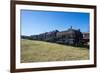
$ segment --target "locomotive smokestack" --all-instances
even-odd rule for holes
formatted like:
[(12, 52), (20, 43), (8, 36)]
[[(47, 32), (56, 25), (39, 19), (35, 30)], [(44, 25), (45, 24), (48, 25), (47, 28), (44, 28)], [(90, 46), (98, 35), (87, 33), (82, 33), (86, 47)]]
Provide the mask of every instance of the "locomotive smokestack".
[(70, 28), (72, 29), (72, 25)]

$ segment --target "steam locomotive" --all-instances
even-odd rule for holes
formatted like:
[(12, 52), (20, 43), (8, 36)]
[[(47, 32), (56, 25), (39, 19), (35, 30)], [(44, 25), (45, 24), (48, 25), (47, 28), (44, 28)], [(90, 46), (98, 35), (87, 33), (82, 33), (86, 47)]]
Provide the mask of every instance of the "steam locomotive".
[(49, 32), (47, 32), (37, 35), (25, 36), (27, 37), (23, 36), (21, 37), (23, 38), (27, 38), (33, 40), (37, 40), (51, 42), (63, 44), (76, 45), (82, 44), (83, 35), (81, 31), (80, 30), (79, 28), (78, 30), (71, 28), (73, 27), (69, 28), (68, 30), (64, 31), (60, 31), (56, 30)]

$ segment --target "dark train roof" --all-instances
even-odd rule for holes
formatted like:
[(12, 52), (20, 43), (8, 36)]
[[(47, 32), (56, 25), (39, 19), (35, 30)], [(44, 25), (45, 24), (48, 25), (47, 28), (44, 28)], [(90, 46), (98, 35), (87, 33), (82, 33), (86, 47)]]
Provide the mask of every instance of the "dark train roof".
[(63, 35), (67, 34), (66, 35), (72, 34), (76, 34), (76, 32), (80, 32), (79, 28), (78, 30), (76, 30), (71, 27), (72, 28), (67, 29), (69, 30), (58, 32), (57, 34), (58, 36)]
[(55, 31), (47, 32), (46, 33), (46, 34), (50, 34), (55, 33), (60, 31), (57, 30), (53, 30)]

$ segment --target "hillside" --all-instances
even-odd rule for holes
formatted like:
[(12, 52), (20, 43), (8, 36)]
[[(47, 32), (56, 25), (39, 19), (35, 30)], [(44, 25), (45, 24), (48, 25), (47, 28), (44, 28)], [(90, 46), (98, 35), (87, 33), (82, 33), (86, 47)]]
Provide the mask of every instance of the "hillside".
[(41, 41), (31, 40), (22, 39), (21, 42), (21, 61), (22, 63), (31, 62), (38, 62), (53, 61), (60, 61), (75, 60), (84, 60), (89, 59), (89, 49), (85, 48), (77, 47), (75, 47), (64, 45), (53, 43), (45, 42)]

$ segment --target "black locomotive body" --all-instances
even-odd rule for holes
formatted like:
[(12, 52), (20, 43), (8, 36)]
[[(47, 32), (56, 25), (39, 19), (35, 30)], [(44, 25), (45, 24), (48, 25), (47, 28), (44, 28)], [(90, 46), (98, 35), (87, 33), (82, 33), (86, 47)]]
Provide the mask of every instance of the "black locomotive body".
[(81, 44), (83, 38), (83, 34), (81, 33), (79, 29), (77, 30), (71, 28), (73, 27), (69, 28), (68, 30), (64, 31), (59, 31), (57, 30), (49, 32), (43, 33), (38, 35), (34, 35), (28, 36), (31, 38), (29, 39), (36, 40), (44, 41), (57, 43), (66, 44), (73, 45), (77, 45)]

